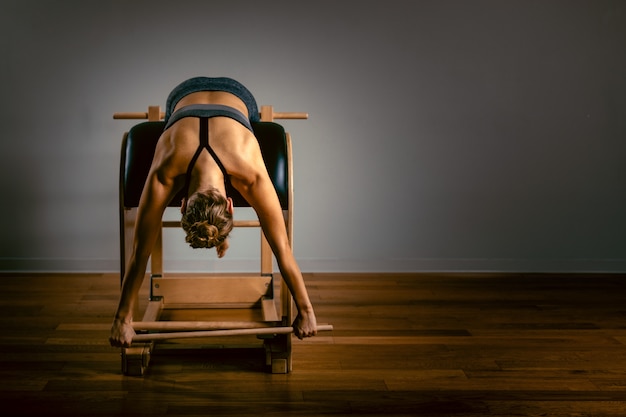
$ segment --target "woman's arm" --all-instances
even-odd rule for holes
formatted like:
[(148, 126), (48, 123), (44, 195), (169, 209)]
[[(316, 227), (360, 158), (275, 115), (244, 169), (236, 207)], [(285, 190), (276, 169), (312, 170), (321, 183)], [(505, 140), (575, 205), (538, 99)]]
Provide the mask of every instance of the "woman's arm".
[(256, 212), (262, 228), (276, 258), (281, 273), (294, 299), (299, 314), (293, 324), (295, 335), (300, 338), (314, 336), (317, 332), (317, 327), (315, 315), (301, 272), (294, 257), (288, 237), (282, 211), (278, 197), (270, 178), (266, 171), (262, 171), (257, 175), (244, 181), (233, 178), (231, 180), (233, 184)]
[(135, 334), (131, 324), (133, 312), (137, 302), (138, 296), (145, 274), (147, 263), (162, 225), (162, 216), (174, 192), (173, 181), (164, 179), (155, 171), (151, 171), (144, 187), (139, 204), (135, 227), (134, 242), (130, 260), (123, 278), (121, 295), (111, 330), (110, 343), (114, 346), (129, 347)]

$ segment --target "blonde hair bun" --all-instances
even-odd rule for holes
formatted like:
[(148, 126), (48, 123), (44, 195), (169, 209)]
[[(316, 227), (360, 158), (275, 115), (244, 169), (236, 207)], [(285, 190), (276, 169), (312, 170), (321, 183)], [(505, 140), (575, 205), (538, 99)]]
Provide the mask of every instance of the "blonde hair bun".
[(192, 200), (191, 197), (181, 220), (181, 225), (186, 233), (186, 242), (193, 248), (210, 248), (221, 245), (225, 241), (233, 227), (233, 221), (232, 214), (228, 209), (228, 200), (223, 196), (215, 188), (202, 193), (195, 193)]
[(210, 248), (215, 246), (219, 240), (219, 229), (205, 220), (203, 221), (195, 222), (191, 227), (189, 233), (186, 238), (187, 243), (197, 248)]

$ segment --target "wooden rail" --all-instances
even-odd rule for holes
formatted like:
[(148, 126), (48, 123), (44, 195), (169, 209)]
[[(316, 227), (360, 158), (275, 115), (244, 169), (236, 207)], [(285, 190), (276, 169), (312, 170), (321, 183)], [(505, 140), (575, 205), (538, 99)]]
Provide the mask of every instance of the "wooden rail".
[[(223, 330), (196, 331), (180, 332), (158, 333), (139, 334), (133, 337), (133, 343), (137, 343), (161, 340), (185, 338), (198, 338), (203, 337), (226, 336), (255, 335), (289, 334), (293, 332), (293, 327), (268, 327), (266, 328), (227, 329)], [(318, 331), (333, 331), (333, 325), (319, 325), (317, 328)]]
[[(113, 114), (113, 119), (147, 119), (150, 121), (158, 121), (164, 119), (165, 113), (160, 110), (160, 106), (149, 106), (148, 112), (117, 112)], [(261, 107), (261, 111), (259, 114), (261, 121), (272, 121), (276, 119), (308, 119), (308, 113), (302, 112), (278, 112), (274, 111), (273, 106), (265, 105)]]

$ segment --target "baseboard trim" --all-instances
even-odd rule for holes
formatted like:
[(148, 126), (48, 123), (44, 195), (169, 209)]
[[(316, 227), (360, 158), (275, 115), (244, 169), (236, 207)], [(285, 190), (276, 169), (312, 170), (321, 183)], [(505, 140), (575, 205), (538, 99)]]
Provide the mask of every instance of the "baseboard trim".
[[(430, 272), (514, 272), (535, 273), (548, 272), (567, 273), (571, 272), (610, 273), (626, 273), (626, 259), (400, 259), (372, 260), (354, 259), (350, 260), (332, 259), (305, 259), (299, 259), (300, 269), (304, 272)], [(0, 258), (0, 272), (52, 272), (107, 273), (119, 271), (119, 261), (114, 259), (68, 259), (46, 258)], [(172, 272), (254, 272), (259, 270), (259, 260), (255, 259), (183, 260), (164, 259), (165, 270)]]

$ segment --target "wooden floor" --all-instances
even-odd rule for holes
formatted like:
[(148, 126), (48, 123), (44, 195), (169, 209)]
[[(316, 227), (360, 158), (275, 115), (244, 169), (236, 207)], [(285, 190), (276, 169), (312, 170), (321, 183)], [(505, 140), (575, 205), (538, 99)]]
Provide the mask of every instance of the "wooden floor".
[(0, 275), (0, 408), (9, 415), (114, 416), (310, 416), (331, 415), (402, 416), (626, 416), (626, 276), (622, 275), (306, 274), (306, 279), (320, 322), (332, 323), (336, 330), (306, 341), (294, 341), (294, 372), (285, 376), (264, 373), (264, 352), (255, 341), (210, 342), (199, 346), (186, 343), (163, 344), (155, 353), (145, 377), (126, 377), (121, 374), (120, 350), (108, 347), (107, 337), (118, 294), (119, 278), (112, 274), (54, 275), (4, 275)]

